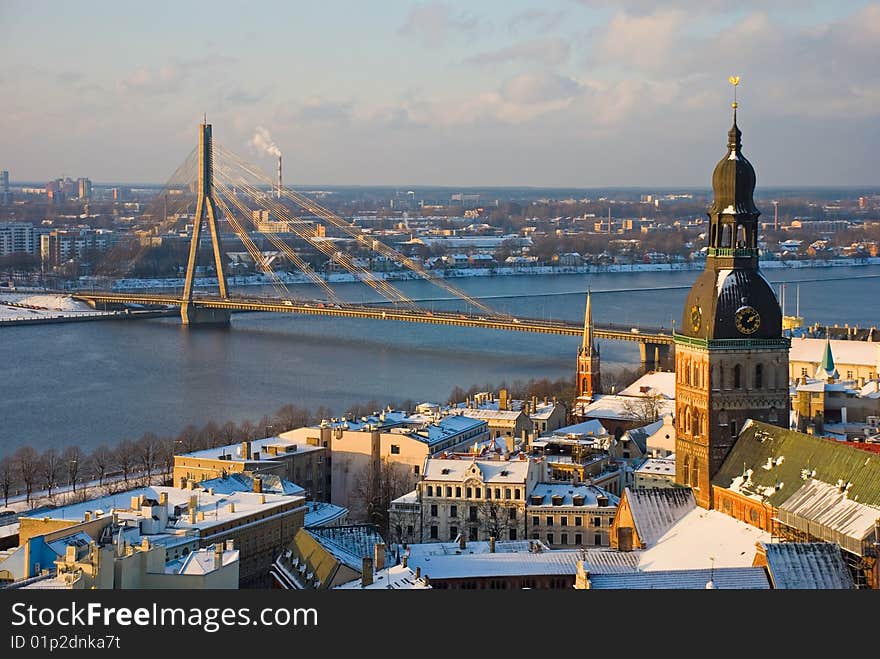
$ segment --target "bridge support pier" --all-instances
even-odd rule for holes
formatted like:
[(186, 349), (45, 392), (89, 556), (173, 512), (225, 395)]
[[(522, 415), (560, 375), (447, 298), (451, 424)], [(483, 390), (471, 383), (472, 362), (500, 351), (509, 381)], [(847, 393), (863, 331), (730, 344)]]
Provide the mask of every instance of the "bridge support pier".
[(228, 327), (230, 324), (230, 311), (223, 309), (218, 309), (202, 307), (197, 307), (191, 304), (185, 304), (181, 306), (181, 320), (183, 325), (194, 327), (199, 326)]
[(674, 360), (673, 345), (647, 342), (640, 342), (640, 350), (641, 366), (645, 371), (662, 369), (667, 370), (673, 370), (674, 366)]

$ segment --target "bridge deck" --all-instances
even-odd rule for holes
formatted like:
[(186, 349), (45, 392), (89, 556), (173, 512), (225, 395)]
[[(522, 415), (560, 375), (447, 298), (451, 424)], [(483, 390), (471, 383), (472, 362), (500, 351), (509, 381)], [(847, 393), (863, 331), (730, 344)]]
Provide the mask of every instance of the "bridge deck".
[[(412, 310), (364, 305), (280, 300), (276, 298), (219, 297), (194, 297), (192, 303), (197, 306), (235, 311), (292, 313), (435, 324), (574, 336), (583, 336), (583, 325), (577, 323), (522, 317), (507, 318), (447, 311)], [(186, 303), (181, 298), (169, 295), (129, 293), (82, 292), (74, 294), (73, 298), (95, 304), (148, 304), (180, 306)], [(660, 328), (624, 328), (596, 325), (593, 332), (597, 338), (655, 344), (674, 344), (672, 333)]]

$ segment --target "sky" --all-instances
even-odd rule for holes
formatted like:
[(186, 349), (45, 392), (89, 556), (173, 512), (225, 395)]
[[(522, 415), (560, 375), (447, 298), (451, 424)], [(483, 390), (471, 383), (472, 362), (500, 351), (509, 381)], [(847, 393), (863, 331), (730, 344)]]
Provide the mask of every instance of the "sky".
[(505, 0), (261, 1), (44, 2), (0, 0), (0, 169), (9, 169), (12, 182), (86, 176), (97, 182), (165, 182), (196, 144), (198, 124), (206, 113), (216, 142), (272, 172), (273, 158), (253, 142), (258, 130), (284, 153), (285, 183), (297, 185), (494, 186), (602, 187), (607, 186), (709, 187), (713, 166), (723, 156), (731, 120), (729, 75), (740, 75), (738, 119), (745, 153), (756, 168), (759, 186), (878, 186), (880, 177), (880, 2), (785, 0), (664, 0)]

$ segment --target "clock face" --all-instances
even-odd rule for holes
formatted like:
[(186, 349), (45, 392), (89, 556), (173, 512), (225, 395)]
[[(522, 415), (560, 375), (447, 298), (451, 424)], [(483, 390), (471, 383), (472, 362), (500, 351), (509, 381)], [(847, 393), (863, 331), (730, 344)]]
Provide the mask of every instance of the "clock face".
[(735, 320), (736, 328), (743, 334), (751, 335), (760, 328), (760, 315), (757, 310), (749, 306), (743, 306), (735, 313)]
[(690, 312), (691, 327), (693, 332), (697, 333), (700, 329), (702, 320), (702, 315), (701, 310), (699, 306), (695, 304), (691, 307)]

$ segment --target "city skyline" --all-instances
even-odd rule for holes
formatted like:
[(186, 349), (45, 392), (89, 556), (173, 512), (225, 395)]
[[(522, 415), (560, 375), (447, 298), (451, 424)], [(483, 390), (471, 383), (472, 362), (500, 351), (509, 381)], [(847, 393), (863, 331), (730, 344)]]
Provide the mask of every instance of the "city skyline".
[[(706, 167), (713, 162), (730, 122), (729, 74), (741, 74), (740, 119), (764, 186), (876, 186), (872, 155), (878, 147), (876, 100), (880, 90), (872, 62), (880, 27), (878, 3), (746, 4), (732, 12), (715, 3), (674, 2), (659, 9), (635, 0), (612, 6), (604, 2), (509, 3), (407, 2), (375, 8), (348, 2), (325, 7), (263, 3), (256, 8), (212, 3), (211, 14), (203, 17), (206, 5), (131, 7), (95, 4), (87, 14), (70, 7), (8, 3), (0, 10), (7, 53), (0, 88), (10, 104), (0, 121), (0, 153), (13, 181), (48, 180), (61, 174), (122, 183), (163, 182), (191, 149), (196, 125), (206, 112), (219, 142), (273, 171), (273, 160), (252, 143), (259, 128), (266, 129), (285, 156), (285, 178), (290, 184), (579, 187), (707, 187)], [(36, 34), (45, 47), (34, 53), (23, 40)]]

